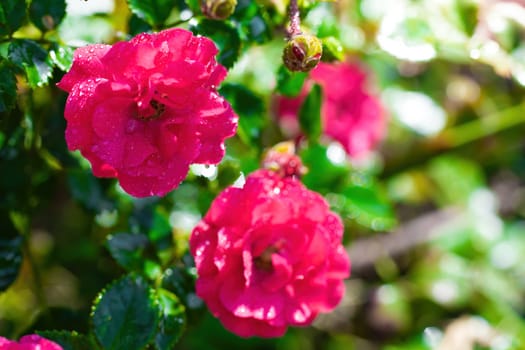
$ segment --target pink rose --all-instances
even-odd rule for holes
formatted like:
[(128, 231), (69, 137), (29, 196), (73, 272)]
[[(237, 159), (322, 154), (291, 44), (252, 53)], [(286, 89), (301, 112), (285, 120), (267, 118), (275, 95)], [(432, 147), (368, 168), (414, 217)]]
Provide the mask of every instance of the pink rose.
[(230, 105), (216, 92), (217, 85), (225, 78), (226, 69), (215, 61), (215, 55), (219, 52), (212, 41), (182, 29), (170, 29), (154, 34), (140, 34), (128, 42), (119, 42), (113, 45), (90, 45), (76, 50), (72, 67), (57, 86), (70, 93), (65, 108), (65, 117), (67, 121), (66, 140), (70, 150), (79, 150), (91, 163), (95, 175), (101, 177), (117, 177), (123, 189), (134, 196), (163, 195), (175, 188), (185, 177), (191, 163), (214, 164), (219, 163), (224, 154), (224, 139), (234, 135), (237, 125), (237, 119)]
[(350, 262), (341, 243), (343, 228), (340, 218), (330, 210), (326, 201), (318, 194), (309, 190), (293, 177), (281, 178), (274, 172), (267, 170), (259, 170), (247, 177), (244, 188), (227, 188), (214, 201), (205, 217), (193, 231), (190, 240), (190, 247), (198, 272), (196, 287), (197, 294), (205, 301), (212, 314), (219, 318), (225, 328), (240, 336), (276, 337), (284, 334), (288, 326), (308, 326), (318, 313), (332, 310), (340, 301), (344, 292), (343, 279), (349, 276)]
[(37, 335), (27, 335), (22, 337), (19, 342), (9, 340), (0, 336), (0, 350), (62, 350), (62, 347), (55, 343), (51, 341), (41, 337)]
[(299, 109), (314, 82), (323, 87), (323, 98), (321, 114), (324, 133), (340, 143), (351, 157), (358, 158), (373, 149), (384, 136), (386, 129), (386, 120), (383, 109), (379, 100), (368, 92), (366, 88), (366, 75), (358, 66), (347, 63), (330, 64), (321, 62), (315, 69), (311, 71), (302, 92), (298, 97), (292, 98), (280, 96), (276, 99), (276, 113), (281, 125), (288, 136), (295, 137), (299, 135), (299, 128), (297, 120)]

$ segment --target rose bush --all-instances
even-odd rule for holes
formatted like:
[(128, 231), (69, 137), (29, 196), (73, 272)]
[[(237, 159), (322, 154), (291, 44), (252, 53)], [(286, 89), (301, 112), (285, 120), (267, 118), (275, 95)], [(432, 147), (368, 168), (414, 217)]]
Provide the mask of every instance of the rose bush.
[(324, 133), (340, 143), (351, 157), (355, 158), (364, 155), (374, 148), (384, 136), (386, 131), (386, 119), (381, 102), (366, 89), (366, 74), (357, 65), (348, 63), (339, 63), (331, 64), (321, 62), (316, 68), (311, 71), (300, 95), (294, 98), (278, 96), (275, 103), (275, 111), (281, 125), (288, 136), (295, 137), (299, 135), (299, 127), (297, 119), (301, 105), (313, 84), (318, 83), (323, 88), (323, 98), (321, 116)]
[(225, 327), (240, 336), (274, 337), (283, 335), (288, 326), (302, 326), (310, 324), (318, 313), (332, 310), (340, 301), (344, 292), (343, 279), (349, 276), (350, 263), (341, 243), (343, 228), (340, 218), (330, 210), (326, 201), (318, 194), (307, 189), (294, 177), (281, 177), (274, 171), (260, 170), (248, 176), (242, 188), (229, 187), (215, 199), (206, 215), (193, 231), (190, 240), (190, 247), (198, 272), (196, 287), (197, 294), (203, 299), (214, 316), (218, 317)]
[(234, 134), (237, 126), (237, 119), (230, 105), (216, 92), (217, 85), (225, 78), (226, 69), (215, 61), (215, 55), (219, 52), (212, 41), (182, 29), (170, 29), (154, 34), (140, 34), (128, 42), (118, 42), (112, 46), (99, 44), (79, 48), (75, 51), (73, 65), (57, 86), (69, 93), (64, 113), (67, 121), (66, 139), (69, 150), (78, 150), (90, 161), (95, 175), (101, 177), (117, 177), (123, 189), (134, 196), (163, 195), (177, 186), (185, 177), (191, 163), (217, 164), (224, 156), (224, 140)]
[(41, 337), (37, 335), (27, 335), (20, 338), (19, 342), (9, 340), (0, 336), (0, 350), (62, 350), (62, 347), (55, 343), (51, 341)]

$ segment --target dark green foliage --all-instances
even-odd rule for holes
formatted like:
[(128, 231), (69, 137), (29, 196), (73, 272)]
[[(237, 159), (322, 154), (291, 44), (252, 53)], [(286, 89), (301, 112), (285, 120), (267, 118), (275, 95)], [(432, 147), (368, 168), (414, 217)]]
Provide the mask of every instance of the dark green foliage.
[(139, 350), (144, 348), (150, 341), (154, 335), (159, 321), (158, 302), (155, 296), (155, 292), (144, 279), (136, 275), (128, 275), (112, 284), (98, 296), (94, 304), (92, 320), (95, 334), (99, 342), (105, 350)]
[(190, 30), (195, 34), (199, 34), (211, 38), (215, 43), (219, 49), (219, 53), (217, 58), (218, 62), (225, 66), (227, 68), (231, 68), (239, 58), (241, 45), (241, 41), (238, 30), (233, 26), (226, 22), (205, 19), (201, 19), (197, 24), (190, 26)]
[(8, 58), (25, 73), (28, 82), (31, 87), (34, 88), (42, 86), (48, 83), (52, 75), (52, 65), (47, 51), (35, 42), (31, 40), (14, 40), (10, 43)]
[(65, 16), (66, 6), (66, 0), (39, 0), (37, 1), (32, 1), (29, 10), (29, 17), (33, 24), (34, 24), (41, 30), (45, 32), (51, 30), (55, 29), (60, 23)]
[(165, 289), (170, 291), (174, 294), (180, 296), (184, 296), (185, 298), (181, 300), (188, 309), (197, 308), (202, 306), (202, 302), (195, 297), (194, 288), (195, 276), (190, 268), (179, 266), (167, 268), (164, 274), (162, 282), (162, 287)]
[(220, 88), (220, 93), (228, 100), (239, 117), (238, 135), (246, 144), (257, 145), (260, 141), (261, 133), (265, 123), (264, 115), (265, 109), (262, 99), (243, 86), (238, 84), (225, 84)]
[(169, 17), (170, 13), (174, 6), (174, 0), (128, 0), (129, 7), (133, 13), (141, 19), (142, 19), (154, 28), (162, 27), (167, 18)]
[(145, 235), (138, 234), (118, 233), (108, 237), (107, 242), (108, 248), (112, 256), (121, 266), (127, 270), (137, 270), (142, 268), (144, 263), (143, 258), (143, 251), (148, 247), (149, 241)]
[(22, 246), (23, 238), (18, 234), (16, 229), (11, 220), (6, 213), (0, 213), (0, 292), (5, 290), (14, 282), (18, 275), (22, 262)]
[(0, 113), (7, 112), (13, 108), (15, 104), (16, 100), (16, 80), (14, 72), (8, 61), (2, 57), (0, 57)]
[(26, 16), (26, 2), (21, 0), (3, 0), (0, 4), (0, 37), (5, 35), (9, 35), (11, 34), (21, 27)]
[(318, 139), (322, 131), (321, 111), (322, 99), (322, 89), (320, 85), (314, 84), (300, 108), (299, 115), (299, 122), (302, 130), (307, 137), (314, 142)]
[[(426, 350), (438, 347), (428, 334), (447, 332), (446, 327), (465, 314), (498, 334), (494, 346), (501, 350), (523, 350), (525, 342), (525, 282), (525, 207), (524, 38), (518, 10), (519, 2), (436, 1), (428, 0), (400, 2), (376, 11), (365, 1), (338, 3), (299, 0), (303, 32), (322, 38), (324, 61), (356, 62), (368, 74), (363, 85), (381, 99), (388, 114), (387, 137), (368, 154), (352, 158), (324, 132), (322, 105), (327, 97), (320, 87), (308, 82), (308, 95), (304, 86), (309, 73), (291, 73), (280, 63), (286, 36), (288, 2), (240, 0), (233, 14), (223, 22), (203, 18), (198, 0), (117, 0), (113, 9), (80, 12), (107, 2), (95, 0), (71, 0), (77, 12), (66, 13), (65, 0), (0, 0), (0, 336), (12, 339), (35, 332), (60, 344), (65, 350), (278, 349), (353, 349)], [(218, 48), (218, 59), (229, 71), (219, 90), (239, 117), (237, 135), (227, 140), (225, 157), (217, 166), (217, 176), (206, 177), (192, 170), (180, 186), (165, 197), (135, 198), (123, 192), (114, 179), (95, 178), (88, 162), (78, 153), (66, 149), (64, 109), (67, 95), (55, 85), (71, 67), (74, 48), (93, 43), (111, 44), (143, 33), (179, 26), (212, 39)], [(293, 141), (308, 171), (300, 181), (323, 196), (345, 224), (344, 242), (351, 255), (352, 273), (341, 308), (320, 317), (314, 327), (292, 328), (280, 339), (242, 339), (226, 331), (196, 294), (197, 270), (188, 248), (191, 231), (219, 193), (240, 177), (259, 168), (263, 151), (281, 141)], [(301, 135), (286, 132), (275, 118), (275, 96), (298, 97), (304, 90), (303, 103), (296, 126)], [(437, 125), (433, 133), (424, 128)]]
[(66, 331), (40, 331), (36, 332), (41, 336), (53, 341), (60, 345), (64, 350), (96, 350), (100, 348), (92, 338), (74, 331), (70, 332)]
[(261, 44), (271, 39), (271, 30), (264, 7), (260, 5), (257, 1), (245, 0), (239, 0), (234, 13), (230, 19), (234, 20), (238, 22), (241, 35), (243, 41), (254, 42)]

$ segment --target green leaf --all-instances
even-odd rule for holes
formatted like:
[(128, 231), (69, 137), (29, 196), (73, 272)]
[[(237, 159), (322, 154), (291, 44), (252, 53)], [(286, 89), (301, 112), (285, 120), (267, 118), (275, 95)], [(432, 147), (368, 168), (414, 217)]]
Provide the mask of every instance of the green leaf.
[(29, 18), (35, 25), (37, 27), (44, 32), (51, 30), (57, 27), (60, 23), (64, 17), (66, 12), (66, 0), (39, 0), (37, 1), (32, 1), (29, 10)]
[(241, 170), (240, 165), (238, 161), (230, 160), (222, 160), (218, 167), (218, 173), (217, 180), (221, 189), (231, 185), (238, 179), (241, 174)]
[(23, 240), (22, 236), (19, 235), (13, 223), (7, 214), (2, 214), (0, 220), (0, 292), (5, 290), (14, 282), (18, 275), (22, 261), (22, 255), (21, 248)]
[(161, 242), (166, 238), (170, 238), (171, 234), (172, 228), (169, 222), (169, 215), (166, 211), (161, 209), (161, 207), (156, 207), (154, 211), (150, 230), (148, 233), (148, 237), (154, 242)]
[(323, 38), (321, 39), (323, 47), (321, 61), (325, 62), (344, 61), (345, 55), (344, 49), (340, 41), (334, 37), (330, 36), (330, 37)]
[(329, 148), (326, 146), (318, 144), (313, 144), (302, 150), (300, 154), (302, 161), (309, 171), (304, 175), (303, 180), (304, 184), (309, 188), (313, 190), (322, 192), (337, 191), (343, 186), (350, 172), (350, 167), (348, 162), (344, 160), (340, 162), (334, 160), (329, 157)]
[(265, 113), (265, 108), (262, 99), (246, 88), (238, 84), (225, 84), (220, 88), (220, 93), (228, 100), (239, 117), (239, 122), (238, 135), (246, 144), (257, 145), (262, 133), (262, 129), (265, 125), (265, 121), (264, 117)]
[(428, 166), (428, 172), (430, 177), (434, 182), (437, 188), (434, 192), (437, 201), (441, 204), (465, 204), (473, 192), (478, 189), (484, 187), (485, 181), (482, 168), (477, 163), (468, 159), (450, 155), (445, 155), (433, 159)]
[(243, 41), (252, 41), (261, 44), (270, 40), (272, 32), (268, 23), (267, 17), (268, 17), (264, 11), (265, 7), (260, 5), (258, 1), (244, 0), (238, 0), (238, 2), (234, 13), (230, 19), (236, 22), (240, 31), (241, 35)]
[(164, 289), (158, 289), (157, 293), (160, 312), (160, 320), (158, 330), (155, 336), (155, 346), (157, 350), (171, 349), (180, 338), (185, 328), (186, 320), (185, 308), (176, 295)]
[(145, 235), (139, 234), (118, 233), (114, 235), (110, 235), (107, 240), (108, 249), (113, 257), (119, 265), (128, 270), (138, 270), (142, 269), (144, 263), (143, 258), (143, 252), (149, 244), (149, 240)]
[(102, 347), (106, 350), (141, 350), (151, 341), (159, 322), (158, 307), (155, 292), (142, 277), (135, 275), (129, 275), (115, 282), (100, 294), (95, 301), (92, 319), (95, 334)]
[(151, 31), (151, 25), (150, 25), (145, 21), (137, 16), (136, 14), (132, 14), (128, 22), (128, 30), (129, 34), (134, 36), (139, 34), (145, 32)]
[(392, 229), (396, 223), (395, 217), (391, 205), (379, 191), (378, 187), (374, 185), (365, 187), (356, 185), (350, 185), (341, 192), (345, 199), (344, 206), (344, 211), (347, 216), (353, 219), (359, 224), (377, 231)]
[(322, 92), (321, 85), (315, 84), (312, 88), (310, 92), (303, 103), (299, 112), (299, 122), (302, 130), (307, 137), (311, 140), (316, 141), (319, 137), (321, 133), (321, 114)]
[(472, 36), (478, 24), (478, 14), (479, 10), (478, 8), (479, 4), (475, 1), (471, 0), (455, 0), (455, 6), (463, 31), (469, 35), (467, 36)]
[(16, 80), (15, 75), (7, 60), (1, 57), (0, 58), (0, 113), (8, 112), (10, 110), (15, 107), (16, 99)]
[(290, 97), (294, 97), (298, 95), (301, 91), (306, 78), (309, 74), (302, 72), (291, 72), (283, 65), (281, 65), (277, 73), (277, 91), (281, 94)]
[(0, 37), (14, 32), (21, 27), (26, 16), (26, 2), (22, 0), (2, 0), (0, 3)]
[(8, 54), (9, 59), (26, 73), (29, 85), (33, 88), (43, 86), (47, 84), (52, 75), (52, 65), (49, 57), (47, 51), (40, 46), (35, 42), (31, 40), (15, 40), (10, 44)]
[(67, 178), (70, 191), (73, 198), (83, 204), (87, 208), (93, 210), (98, 210), (103, 207), (106, 202), (104, 199), (103, 190), (99, 180), (92, 174), (91, 170), (85, 169), (75, 169), (68, 172)]
[(161, 27), (169, 16), (171, 11), (175, 4), (174, 0), (128, 0), (128, 4), (131, 11), (140, 18), (155, 28)]
[(100, 348), (92, 338), (74, 331), (37, 331), (37, 334), (58, 344), (65, 350), (95, 350)]
[(192, 12), (196, 14), (201, 12), (199, 1), (200, 0), (184, 0), (185, 3)]
[(206, 19), (202, 19), (197, 23), (190, 26), (190, 30), (195, 34), (199, 34), (211, 38), (219, 48), (219, 53), (217, 58), (218, 62), (225, 66), (228, 69), (232, 67), (239, 57), (240, 53), (241, 42), (238, 31), (228, 22), (210, 20)]
[(162, 282), (162, 287), (177, 295), (188, 309), (194, 309), (202, 306), (202, 300), (195, 295), (195, 273), (192, 274), (192, 269), (178, 266), (174, 266), (165, 270)]
[(52, 63), (56, 66), (61, 70), (65, 72), (69, 70), (72, 64), (73, 58), (73, 52), (74, 50), (70, 47), (65, 45), (61, 45), (56, 43), (53, 43), (50, 49), (49, 54)]

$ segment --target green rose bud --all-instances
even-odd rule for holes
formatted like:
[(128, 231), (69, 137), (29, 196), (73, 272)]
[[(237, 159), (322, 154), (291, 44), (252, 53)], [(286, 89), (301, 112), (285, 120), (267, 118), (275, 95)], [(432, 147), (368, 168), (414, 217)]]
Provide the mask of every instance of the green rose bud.
[(200, 0), (200, 7), (202, 12), (207, 18), (217, 20), (223, 20), (227, 18), (232, 15), (235, 10), (237, 4), (237, 0)]
[(307, 72), (314, 68), (319, 62), (321, 58), (323, 49), (321, 41), (316, 36), (305, 34), (301, 34), (293, 37), (289, 40), (283, 51), (283, 60), (286, 67), (291, 71), (298, 71)]

